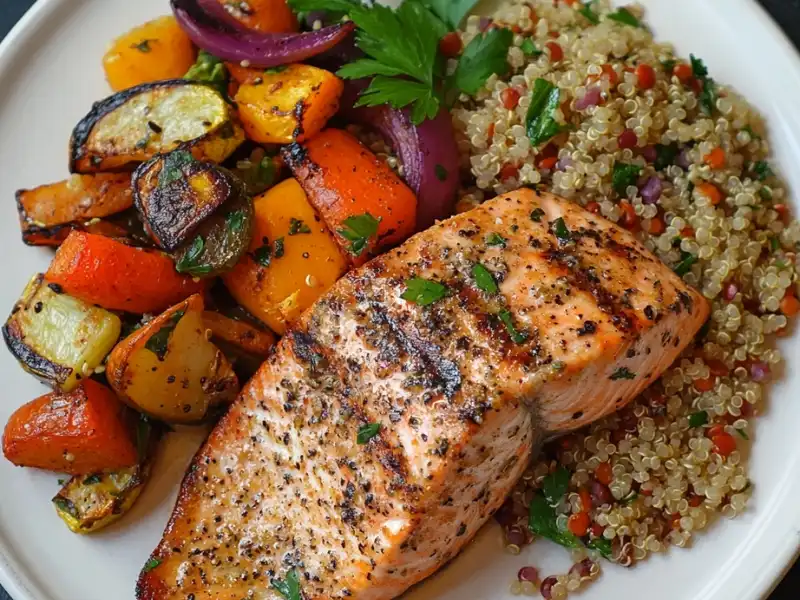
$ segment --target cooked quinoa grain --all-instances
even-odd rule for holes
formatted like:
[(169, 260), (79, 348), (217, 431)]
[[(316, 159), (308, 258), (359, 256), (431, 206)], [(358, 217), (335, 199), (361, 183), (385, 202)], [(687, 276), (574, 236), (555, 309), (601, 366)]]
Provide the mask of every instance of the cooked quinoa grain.
[[(516, 34), (507, 58), (512, 70), (506, 78), (491, 77), (475, 97), (462, 96), (453, 112), (463, 163), (475, 184), (463, 190), (458, 210), (466, 210), (493, 196), (523, 186), (543, 186), (635, 232), (650, 249), (713, 302), (712, 316), (694, 343), (661, 379), (630, 406), (582, 431), (552, 442), (531, 466), (497, 517), (506, 533), (509, 550), (515, 553), (535, 538), (528, 528), (529, 508), (546, 478), (565, 468), (569, 473), (568, 491), (556, 509), (556, 524), (562, 532), (576, 531), (594, 559), (601, 554), (625, 567), (674, 545), (682, 547), (718, 516), (734, 517), (746, 509), (751, 486), (744, 457), (753, 435), (753, 420), (764, 403), (764, 383), (783, 360), (770, 341), (789, 327), (788, 317), (800, 312), (796, 271), (800, 225), (790, 216), (785, 189), (772, 170), (763, 121), (740, 95), (714, 79), (699, 57), (676, 58), (670, 45), (655, 42), (649, 30), (608, 17), (615, 10), (604, 0), (590, 4), (528, 0), (507, 2), (490, 19), (470, 17), (461, 36), (464, 46), (488, 27), (508, 27)], [(563, 597), (598, 575), (598, 563), (573, 556), (575, 565), (568, 575), (543, 576), (540, 591), (544, 597)], [(553, 88), (559, 96), (556, 108), (546, 115), (554, 121), (557, 133), (534, 144), (529, 136), (530, 108), (536, 92)], [(628, 6), (629, 15), (640, 22), (644, 16), (639, 6)], [(517, 581), (510, 591), (521, 595), (523, 582)], [(594, 10), (597, 25), (583, 15)]]

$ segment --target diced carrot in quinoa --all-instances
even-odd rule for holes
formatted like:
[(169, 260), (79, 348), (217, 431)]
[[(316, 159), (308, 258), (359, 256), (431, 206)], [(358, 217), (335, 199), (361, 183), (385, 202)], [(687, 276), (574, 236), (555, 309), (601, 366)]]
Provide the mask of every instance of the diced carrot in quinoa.
[(715, 170), (722, 169), (725, 165), (726, 159), (725, 152), (721, 148), (717, 147), (710, 152), (704, 156), (704, 162), (710, 167)]
[(692, 68), (689, 64), (685, 63), (676, 64), (673, 70), (673, 74), (683, 83), (687, 83), (694, 77), (694, 73)]
[(90, 304), (95, 304), (110, 310), (120, 310), (135, 313), (158, 313), (195, 293), (203, 293), (206, 287), (205, 283), (177, 273), (172, 260), (162, 253), (129, 246), (109, 238), (80, 231), (73, 231), (58, 249), (46, 275), (48, 281), (58, 285), (65, 292)]
[(722, 456), (728, 456), (737, 449), (736, 441), (731, 435), (725, 432), (712, 437), (712, 442), (715, 452)]
[(196, 58), (196, 51), (191, 41), (172, 16), (165, 16), (134, 28), (116, 40), (103, 58), (103, 64), (108, 82), (115, 92), (145, 83), (182, 77), (194, 63)]
[(638, 86), (640, 89), (647, 90), (653, 88), (656, 82), (656, 76), (654, 68), (647, 64), (639, 64), (636, 69), (636, 74), (638, 82)]
[(703, 182), (696, 185), (696, 191), (700, 194), (708, 198), (712, 205), (719, 205), (723, 199), (722, 194), (717, 186), (708, 182)]
[(18, 466), (38, 468), (77, 475), (88, 474), (134, 466), (139, 460), (132, 432), (125, 417), (125, 408), (111, 390), (88, 378), (72, 392), (52, 392), (22, 406), (10, 418), (3, 434), (3, 453), (9, 461)]
[(591, 522), (589, 515), (585, 512), (580, 512), (571, 515), (568, 520), (567, 525), (570, 532), (579, 537), (585, 536), (588, 532)]
[(715, 384), (715, 376), (708, 377), (710, 378), (700, 379), (694, 380), (694, 387), (700, 392), (705, 392), (709, 391), (713, 389)]
[(780, 309), (782, 313), (786, 316), (793, 316), (797, 315), (800, 310), (800, 302), (793, 294), (787, 293), (783, 298), (780, 303)]

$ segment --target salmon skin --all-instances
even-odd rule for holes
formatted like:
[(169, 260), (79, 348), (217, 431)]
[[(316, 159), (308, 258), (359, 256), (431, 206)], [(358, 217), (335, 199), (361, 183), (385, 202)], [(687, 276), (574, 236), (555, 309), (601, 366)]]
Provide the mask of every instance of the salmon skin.
[(522, 188), (437, 225), (343, 278), (292, 327), (196, 456), (184, 480), (171, 521), (137, 584), (138, 600), (346, 599), (379, 600), (394, 598), (453, 558), (502, 503), (544, 438), (579, 428), (623, 406), (659, 376), (675, 359), (709, 316), (708, 303), (624, 230), (558, 197)]

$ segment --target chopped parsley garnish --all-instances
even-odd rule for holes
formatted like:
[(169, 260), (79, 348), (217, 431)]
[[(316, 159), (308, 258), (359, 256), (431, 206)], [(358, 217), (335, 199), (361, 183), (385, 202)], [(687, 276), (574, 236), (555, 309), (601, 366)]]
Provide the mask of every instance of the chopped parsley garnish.
[(565, 223), (563, 218), (560, 217), (554, 221), (552, 227), (552, 231), (558, 240), (560, 245), (564, 245), (568, 244), (571, 240), (571, 236), (570, 232)]
[(143, 53), (147, 53), (151, 52), (152, 48), (151, 49), (150, 43), (157, 40), (154, 40), (145, 39), (140, 42), (131, 46), (131, 48)]
[(309, 226), (305, 224), (302, 220), (292, 217), (290, 220), (288, 235), (292, 236), (300, 234), (310, 234), (311, 230)]
[(568, 490), (570, 475), (568, 471), (562, 467), (543, 479), (541, 491), (536, 493), (530, 504), (528, 525), (530, 530), (537, 535), (548, 539), (568, 548), (575, 548), (580, 547), (580, 540), (568, 530), (562, 530), (558, 525), (556, 508)]
[(493, 295), (498, 293), (499, 289), (492, 273), (483, 265), (477, 262), (472, 268), (472, 275), (478, 288), (487, 293)]
[(679, 153), (679, 148), (676, 142), (668, 145), (660, 144), (656, 144), (655, 148), (656, 152), (656, 159), (653, 165), (656, 170), (661, 171), (674, 164), (675, 160)]
[(588, 548), (596, 551), (601, 554), (604, 558), (608, 559), (612, 559), (612, 545), (611, 541), (606, 539), (603, 537), (597, 537), (592, 539), (586, 544)]
[(750, 125), (747, 125), (741, 130), (747, 132), (753, 140), (759, 140), (762, 138), (757, 134), (756, 134)]
[(542, 219), (545, 214), (545, 212), (540, 208), (536, 208), (531, 212), (530, 216), (533, 221), (538, 223), (542, 221)]
[(357, 435), (357, 443), (361, 445), (365, 445), (373, 438), (378, 435), (382, 427), (382, 423), (370, 423), (359, 428)]
[(665, 72), (671, 75), (672, 74), (677, 63), (677, 61), (673, 59), (667, 59), (669, 60), (662, 61), (661, 64)]
[(158, 187), (162, 188), (183, 178), (183, 169), (188, 165), (196, 161), (189, 151), (181, 150), (176, 150), (164, 156), (162, 167), (158, 177)]
[(493, 29), (478, 35), (465, 47), (453, 77), (456, 87), (463, 92), (470, 95), (474, 95), (481, 89), (492, 74), (496, 74), (501, 77), (507, 74), (510, 69), (507, 59), (508, 51), (513, 42), (513, 34), (511, 30), (504, 28), (500, 29)]
[(708, 415), (706, 411), (701, 411), (690, 414), (688, 418), (689, 426), (693, 428), (701, 427), (707, 424), (709, 421)]
[(226, 215), (226, 226), (229, 231), (234, 234), (242, 233), (246, 218), (246, 214), (244, 210), (237, 210)]
[(702, 60), (698, 58), (693, 55), (690, 55), (690, 60), (693, 73), (694, 76), (700, 79), (704, 78), (708, 76), (708, 72), (707, 68)]
[(620, 162), (616, 162), (614, 166), (612, 177), (612, 186), (619, 196), (623, 197), (627, 197), (627, 188), (635, 184), (643, 168), (638, 165)]
[(778, 238), (774, 236), (773, 236), (769, 238), (770, 247), (773, 252), (779, 251), (780, 247), (780, 242)]
[(691, 268), (698, 260), (697, 256), (691, 254), (687, 252), (682, 252), (680, 262), (673, 268), (674, 272), (680, 276), (687, 274), (691, 269)]
[(627, 8), (621, 7), (616, 11), (607, 15), (607, 18), (629, 26), (640, 27), (641, 23)]
[(582, 15), (593, 24), (596, 25), (600, 23), (600, 19), (596, 12), (594, 12), (593, 7), (597, 0), (592, 0), (581, 6), (578, 12)]
[(208, 265), (198, 264), (203, 255), (205, 248), (205, 241), (201, 235), (197, 235), (193, 240), (187, 251), (181, 257), (175, 266), (176, 272), (196, 276), (205, 275), (211, 272), (212, 268)]
[(92, 485), (100, 483), (102, 480), (101, 475), (97, 474), (93, 474), (86, 477), (83, 481), (83, 485)]
[(159, 360), (163, 361), (168, 351), (168, 345), (170, 337), (178, 324), (185, 314), (185, 309), (179, 309), (172, 314), (160, 328), (157, 332), (150, 337), (145, 344), (145, 348), (155, 354)]
[(505, 247), (507, 243), (507, 239), (495, 232), (489, 234), (486, 238), (486, 246), (498, 246)]
[(355, 256), (360, 256), (367, 248), (371, 239), (377, 235), (378, 230), (381, 219), (376, 218), (366, 212), (365, 214), (349, 217), (343, 223), (344, 228), (339, 230), (339, 234), (351, 243), (348, 251)]
[(447, 295), (448, 289), (446, 286), (440, 283), (422, 278), (415, 277), (406, 281), (406, 290), (401, 296), (401, 298), (421, 306), (428, 306), (442, 299)]
[(209, 84), (222, 94), (227, 97), (228, 83), (228, 72), (222, 60), (203, 50), (200, 49), (196, 62), (187, 72), (184, 76), (185, 79)]
[(689, 55), (694, 76), (701, 82), (702, 88), (699, 96), (699, 100), (702, 112), (707, 116), (711, 115), (716, 105), (717, 95), (716, 85), (713, 79), (709, 77), (707, 68), (702, 60), (693, 55)]
[(442, 165), (437, 163), (434, 168), (435, 174), (438, 180), (443, 182), (447, 180), (448, 176), (448, 170)]
[(282, 237), (275, 240), (274, 247), (267, 238), (263, 238), (263, 244), (251, 254), (252, 259), (258, 264), (264, 267), (270, 266), (273, 258), (278, 259), (284, 256), (285, 251), (284, 244), (284, 238)]
[(295, 568), (286, 573), (286, 578), (282, 580), (275, 578), (270, 579), (270, 586), (274, 589), (286, 600), (302, 600), (302, 595), (299, 582), (299, 577)]
[(755, 174), (758, 181), (765, 181), (769, 177), (773, 176), (774, 173), (769, 165), (768, 161), (761, 160), (753, 163), (752, 168), (752, 172)]
[(560, 97), (560, 89), (545, 79), (539, 78), (535, 81), (526, 118), (527, 135), (534, 147), (552, 138), (564, 129), (555, 119), (554, 114), (559, 109)]
[(763, 186), (758, 192), (760, 197), (765, 200), (772, 200), (773, 196), (771, 191), (769, 187)]
[(145, 564), (143, 568), (143, 572), (147, 573), (158, 567), (162, 561), (157, 558), (150, 558)]
[(537, 47), (531, 38), (526, 38), (522, 43), (520, 47), (523, 53), (527, 56), (537, 57), (545, 53)]
[(746, 440), (750, 439), (748, 435), (744, 429), (740, 428), (734, 428), (735, 432), (741, 437)]
[(274, 245), (274, 259), (278, 259), (284, 256), (285, 251), (284, 244), (284, 237), (279, 237), (281, 238), (276, 239)]
[(527, 333), (519, 331), (516, 327), (514, 323), (513, 317), (510, 311), (506, 309), (502, 309), (497, 315), (506, 328), (511, 338), (515, 343), (520, 344), (524, 343), (527, 339)]
[(287, 70), (288, 66), (289, 65), (279, 65), (279, 66), (268, 68), (264, 70), (265, 75), (266, 74), (279, 74)]
[(615, 381), (624, 379), (627, 380), (632, 380), (636, 378), (636, 373), (632, 372), (626, 367), (619, 367), (609, 378), (610, 380)]

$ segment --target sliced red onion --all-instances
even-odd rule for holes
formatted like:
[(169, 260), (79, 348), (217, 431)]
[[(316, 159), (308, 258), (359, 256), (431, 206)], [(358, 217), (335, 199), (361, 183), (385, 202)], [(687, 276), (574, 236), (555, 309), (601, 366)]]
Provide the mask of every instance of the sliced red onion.
[(658, 156), (657, 150), (654, 145), (649, 145), (642, 148), (641, 153), (642, 155), (648, 163), (653, 163), (657, 160)]
[(238, 63), (245, 61), (254, 67), (269, 68), (302, 61), (331, 49), (349, 36), (355, 28), (354, 23), (342, 23), (311, 32), (274, 34), (257, 32), (246, 28), (236, 21), (217, 0), (171, 0), (171, 7), (180, 26), (197, 46), (222, 59)]
[(761, 382), (765, 380), (769, 376), (770, 372), (770, 368), (768, 363), (761, 361), (757, 361), (750, 364), (750, 373), (753, 380), (757, 382)]
[(417, 197), (417, 231), (425, 230), (439, 220), (452, 216), (459, 184), (459, 154), (449, 112), (444, 107), (436, 118), (423, 121), (419, 126), (411, 122), (408, 109), (395, 109), (387, 105), (368, 107), (352, 108), (352, 103), (365, 82), (354, 81), (346, 83), (346, 91), (341, 100), (342, 112), (345, 118), (375, 129), (389, 142), (403, 163), (405, 180)]
[(602, 100), (601, 90), (597, 87), (592, 87), (587, 90), (583, 97), (579, 99), (575, 102), (575, 109), (581, 111), (593, 106), (597, 106)]
[(620, 149), (631, 149), (635, 148), (638, 144), (638, 138), (635, 132), (629, 129), (625, 129), (618, 137), (618, 145)]
[(640, 189), (640, 194), (642, 197), (644, 204), (656, 204), (662, 195), (663, 189), (663, 184), (661, 180), (657, 175), (652, 175)]

